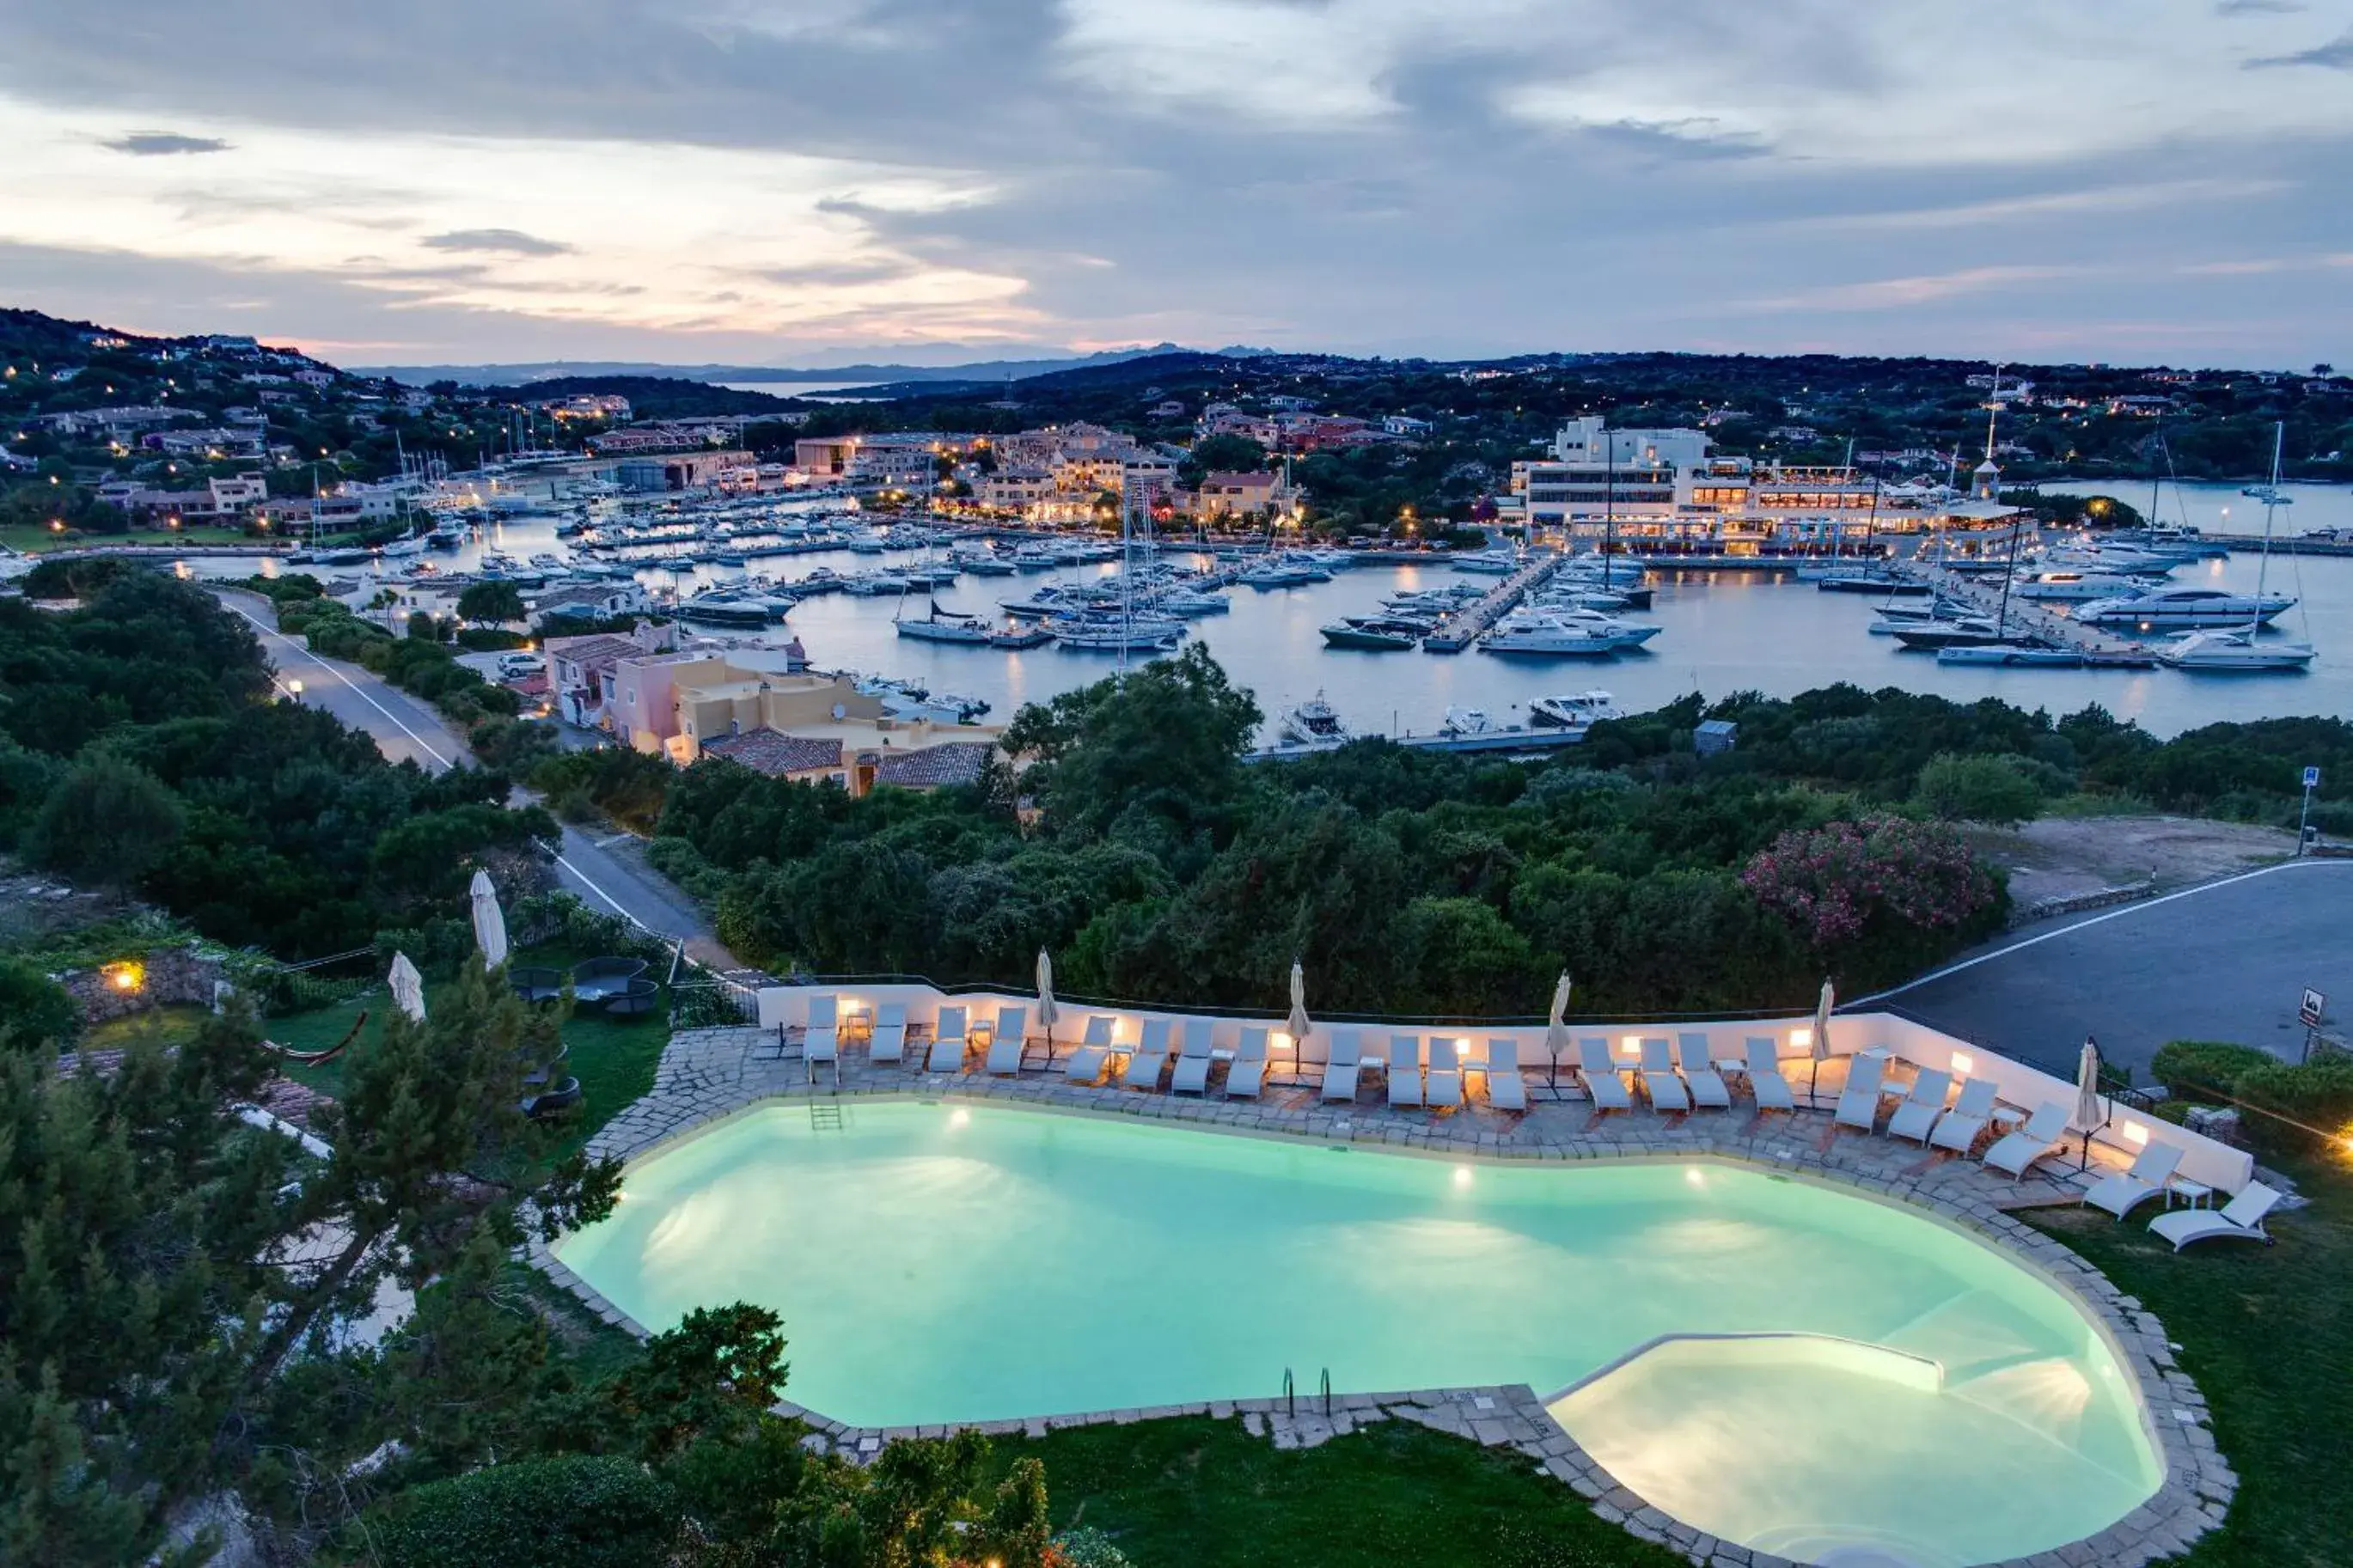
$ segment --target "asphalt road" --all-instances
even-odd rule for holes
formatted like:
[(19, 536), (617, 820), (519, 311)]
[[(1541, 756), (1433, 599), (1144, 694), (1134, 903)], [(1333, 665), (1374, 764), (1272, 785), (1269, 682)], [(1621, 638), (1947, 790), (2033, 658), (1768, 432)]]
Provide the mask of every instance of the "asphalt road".
[(2070, 1077), (2084, 1037), (2095, 1037), (2107, 1060), (2145, 1070), (2158, 1047), (2176, 1037), (2222, 1040), (2261, 1047), (2292, 1061), (2302, 1052), (2306, 1036), (2296, 1016), (2303, 988), (2313, 987), (2329, 997), (2327, 1029), (2341, 1034), (2353, 1013), (2353, 859), (2292, 861), (2160, 898), (2025, 929), (1915, 984), (1883, 994), (1883, 1000), (1938, 1027)]
[[(316, 655), (300, 639), (277, 632), (273, 605), (259, 596), (226, 589), (217, 593), (226, 606), (252, 624), (282, 688), (372, 737), (388, 760), (410, 762), (436, 773), (472, 760), (465, 743), (431, 708), (358, 666)], [(721, 943), (699, 910), (673, 885), (612, 851), (613, 838), (601, 842), (566, 825), (555, 859), (559, 883), (594, 908), (617, 913), (668, 941), (684, 940), (689, 955), (713, 969), (731, 970), (744, 967)], [(518, 789), (518, 804), (538, 798)]]

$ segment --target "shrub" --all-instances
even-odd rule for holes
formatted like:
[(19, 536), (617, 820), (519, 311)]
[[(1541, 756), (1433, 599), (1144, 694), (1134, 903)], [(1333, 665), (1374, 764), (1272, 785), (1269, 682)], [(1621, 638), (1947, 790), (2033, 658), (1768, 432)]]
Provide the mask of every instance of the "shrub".
[(1786, 832), (1748, 861), (1740, 880), (1851, 984), (1877, 984), (1899, 977), (1949, 949), (1952, 938), (1985, 935), (1997, 926), (2007, 901), (2005, 889), (1949, 826), (1891, 817), (1870, 817)]
[(2176, 1040), (2162, 1046), (2152, 1059), (2151, 1076), (2179, 1098), (2196, 1099), (2203, 1095), (2220, 1099), (2236, 1098), (2241, 1081), (2249, 1072), (2276, 1064), (2276, 1058), (2258, 1048), (2233, 1043), (2212, 1041)]
[(2018, 759), (1999, 755), (1959, 756), (1946, 752), (1922, 766), (1915, 789), (1915, 801), (1931, 815), (1944, 821), (1974, 821), (2007, 826), (2037, 815), (2042, 789)]
[(1130, 1560), (1103, 1531), (1091, 1527), (1079, 1527), (1053, 1538), (1049, 1562), (1058, 1568), (1129, 1568)]
[(69, 994), (35, 965), (7, 955), (0, 955), (0, 1037), (12, 1033), (19, 1043), (63, 1042), (72, 1032), (77, 1021), (75, 1006)]
[(375, 1533), (376, 1556), (385, 1568), (635, 1568), (665, 1561), (678, 1525), (678, 1508), (669, 1488), (631, 1460), (602, 1456), (575, 1456), (499, 1466), (418, 1488), (405, 1496)]

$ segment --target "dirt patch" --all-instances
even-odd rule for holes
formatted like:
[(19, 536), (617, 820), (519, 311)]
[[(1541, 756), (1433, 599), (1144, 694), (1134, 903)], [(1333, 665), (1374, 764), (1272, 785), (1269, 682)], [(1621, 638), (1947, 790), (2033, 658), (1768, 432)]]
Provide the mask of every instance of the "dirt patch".
[(1972, 826), (1964, 830), (1977, 852), (2009, 871), (2013, 905), (2021, 910), (2053, 900), (2080, 898), (2127, 888), (2151, 888), (2158, 891), (2205, 881), (2291, 857), (2295, 836), (2288, 830), (2175, 816), (2046, 817), (2010, 830)]

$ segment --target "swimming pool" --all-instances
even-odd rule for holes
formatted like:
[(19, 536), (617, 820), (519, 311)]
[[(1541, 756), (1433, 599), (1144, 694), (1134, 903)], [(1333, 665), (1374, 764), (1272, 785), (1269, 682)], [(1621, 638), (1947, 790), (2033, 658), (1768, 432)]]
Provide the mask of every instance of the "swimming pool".
[[(1913, 1211), (1755, 1169), (1718, 1163), (1465, 1164), (1116, 1121), (985, 1107), (875, 1100), (846, 1104), (842, 1130), (816, 1131), (804, 1105), (761, 1107), (632, 1167), (616, 1215), (560, 1243), (559, 1258), (643, 1325), (663, 1329), (692, 1307), (749, 1299), (784, 1314), (796, 1402), (857, 1426), (913, 1425), (1271, 1395), (1289, 1369), (1303, 1385), (1364, 1391), (1525, 1383), (1554, 1400), (1553, 1412), (1595, 1458), (1658, 1507), (1719, 1537), (1802, 1561), (1841, 1543), (1878, 1542), (1931, 1566), (2021, 1556), (2096, 1532), (2151, 1495), (2161, 1477), (2131, 1380), (2073, 1301), (2008, 1256)], [(1765, 1334), (1828, 1337), (1671, 1340), (1592, 1378), (1662, 1336)]]

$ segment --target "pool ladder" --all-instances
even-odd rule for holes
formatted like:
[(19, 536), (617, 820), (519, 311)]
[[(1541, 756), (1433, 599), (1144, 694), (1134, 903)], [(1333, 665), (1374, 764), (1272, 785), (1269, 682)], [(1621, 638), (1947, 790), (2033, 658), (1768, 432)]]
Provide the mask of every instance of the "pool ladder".
[[(1288, 1415), (1295, 1416), (1297, 1413), (1297, 1398), (1294, 1376), (1292, 1369), (1286, 1367), (1283, 1372), (1282, 1394)], [(1328, 1367), (1321, 1371), (1319, 1394), (1324, 1415), (1328, 1417), (1332, 1414), (1333, 1395), (1331, 1377)]]
[(812, 1101), (809, 1106), (810, 1123), (814, 1131), (845, 1131), (845, 1124), (842, 1108), (837, 1101)]

